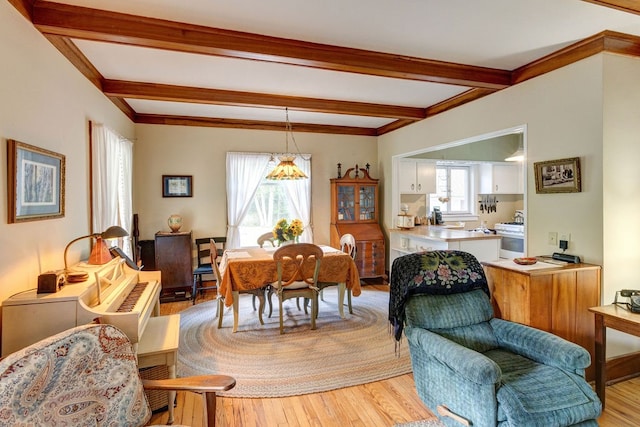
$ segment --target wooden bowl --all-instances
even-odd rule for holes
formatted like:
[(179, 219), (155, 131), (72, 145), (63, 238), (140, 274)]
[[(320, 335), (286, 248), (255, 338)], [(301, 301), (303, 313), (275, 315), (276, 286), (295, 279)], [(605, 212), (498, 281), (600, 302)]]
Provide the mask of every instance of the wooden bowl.
[(532, 265), (537, 263), (537, 259), (532, 257), (525, 257), (523, 258), (514, 258), (513, 260), (516, 264), (523, 265)]

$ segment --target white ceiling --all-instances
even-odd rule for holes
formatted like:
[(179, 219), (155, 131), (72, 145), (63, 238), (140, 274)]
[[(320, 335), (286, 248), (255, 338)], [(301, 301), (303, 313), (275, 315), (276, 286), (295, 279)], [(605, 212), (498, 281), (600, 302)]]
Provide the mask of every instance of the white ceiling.
[[(290, 39), (511, 71), (574, 43), (605, 30), (610, 30), (640, 36), (640, 15), (577, 0), (226, 0), (60, 0), (59, 3)], [(426, 108), (468, 91), (471, 87), (396, 78), (382, 77), (278, 63), (181, 52), (71, 38), (104, 79), (166, 84), (182, 86), (411, 107)], [(285, 105), (270, 107), (216, 105), (123, 97), (136, 114), (149, 114), (283, 122)], [(290, 108), (289, 115), (293, 123), (310, 123), (368, 128), (377, 128), (395, 122), (396, 118), (310, 112)]]

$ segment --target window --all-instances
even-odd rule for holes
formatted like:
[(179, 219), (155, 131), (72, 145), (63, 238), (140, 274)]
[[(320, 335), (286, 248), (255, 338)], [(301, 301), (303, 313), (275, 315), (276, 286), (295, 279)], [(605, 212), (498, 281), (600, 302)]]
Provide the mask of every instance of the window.
[(436, 168), (436, 182), (437, 194), (430, 194), (430, 208), (439, 207), (444, 214), (471, 214), (471, 172), (469, 166), (449, 165), (438, 165)]
[(227, 154), (227, 186), (228, 228), (226, 247), (231, 249), (246, 246), (256, 246), (258, 236), (271, 231), (280, 218), (290, 219), (299, 218), (305, 226), (304, 231), (300, 238), (300, 242), (313, 242), (311, 222), (311, 163), (309, 155), (296, 157), (295, 163), (310, 179), (275, 181), (264, 179), (269, 171), (275, 167), (272, 154), (266, 153), (231, 153)]

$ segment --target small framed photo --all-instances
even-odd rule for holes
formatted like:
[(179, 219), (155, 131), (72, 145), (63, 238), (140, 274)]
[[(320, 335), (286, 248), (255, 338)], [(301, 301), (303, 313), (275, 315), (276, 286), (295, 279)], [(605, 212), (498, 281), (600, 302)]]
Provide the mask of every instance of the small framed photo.
[(7, 191), (8, 199), (8, 223), (49, 219), (63, 217), (65, 213), (65, 156), (60, 154), (17, 141), (9, 139), (7, 145), (8, 187)]
[(558, 193), (581, 192), (581, 178), (580, 161), (579, 157), (571, 158), (539, 162), (534, 163), (536, 188), (536, 193)]
[(163, 175), (162, 180), (162, 191), (163, 197), (193, 197), (193, 183), (191, 175), (182, 175), (178, 176), (174, 175)]

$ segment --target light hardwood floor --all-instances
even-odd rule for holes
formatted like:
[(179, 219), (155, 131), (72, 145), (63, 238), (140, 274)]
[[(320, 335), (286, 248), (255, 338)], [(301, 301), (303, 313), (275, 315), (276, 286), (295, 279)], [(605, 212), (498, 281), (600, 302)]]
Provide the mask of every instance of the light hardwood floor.
[[(408, 374), (387, 380), (316, 394), (279, 398), (260, 399), (250, 398), (229, 398), (217, 397), (217, 427), (247, 427), (256, 426), (303, 427), (307, 426), (322, 427), (350, 426), (365, 427), (390, 427), (397, 423), (413, 421), (435, 417), (423, 404), (416, 393), (412, 375)], [(607, 387), (607, 408), (598, 421), (601, 427), (616, 427), (640, 425), (640, 378), (635, 378)], [(202, 405), (198, 394), (179, 392), (175, 412), (175, 423), (198, 427), (203, 425)], [(191, 306), (191, 301), (165, 303), (161, 304), (161, 314), (172, 314), (177, 313)], [(166, 423), (168, 418), (167, 412), (160, 412), (152, 417), (149, 425)], [(198, 298), (198, 303), (213, 298), (215, 292), (208, 291), (205, 295)], [(388, 291), (387, 285), (370, 285), (368, 287)], [(353, 304), (357, 304), (356, 297)]]

